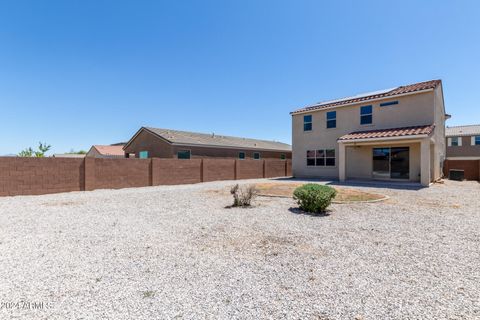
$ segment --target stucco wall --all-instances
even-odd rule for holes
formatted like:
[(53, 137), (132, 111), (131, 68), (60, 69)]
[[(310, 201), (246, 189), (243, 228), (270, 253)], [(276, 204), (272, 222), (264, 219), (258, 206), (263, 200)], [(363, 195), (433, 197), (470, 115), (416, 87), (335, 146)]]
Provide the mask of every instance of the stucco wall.
[[(311, 176), (320, 177), (338, 178), (338, 146), (337, 139), (341, 136), (354, 131), (364, 131), (409, 126), (426, 125), (435, 123), (434, 100), (434, 91), (430, 91), (406, 96), (397, 97), (371, 102), (359, 103), (354, 105), (326, 110), (316, 111), (304, 114), (292, 115), (292, 122), (293, 162), (293, 175), (299, 177), (307, 177)], [(306, 167), (306, 150), (325, 149), (335, 149), (337, 158), (335, 167)], [(373, 105), (373, 124), (369, 125), (360, 125), (360, 106)], [(326, 111), (337, 111), (337, 127), (333, 129), (326, 129)], [(307, 114), (311, 114), (313, 119), (313, 130), (308, 132), (303, 132), (303, 116)], [(388, 101), (399, 101), (399, 104), (390, 106), (380, 107), (380, 103)], [(347, 165), (347, 167), (351, 164), (351, 160)]]

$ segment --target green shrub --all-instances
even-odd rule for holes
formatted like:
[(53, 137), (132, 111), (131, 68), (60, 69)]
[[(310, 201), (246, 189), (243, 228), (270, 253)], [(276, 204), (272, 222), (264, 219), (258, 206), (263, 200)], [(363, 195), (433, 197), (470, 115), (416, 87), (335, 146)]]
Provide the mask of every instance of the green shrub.
[(296, 188), (293, 194), (293, 197), (297, 202), (302, 210), (312, 213), (319, 213), (324, 212), (331, 203), (337, 193), (335, 189), (331, 187), (323, 185), (315, 184), (306, 184), (297, 188)]

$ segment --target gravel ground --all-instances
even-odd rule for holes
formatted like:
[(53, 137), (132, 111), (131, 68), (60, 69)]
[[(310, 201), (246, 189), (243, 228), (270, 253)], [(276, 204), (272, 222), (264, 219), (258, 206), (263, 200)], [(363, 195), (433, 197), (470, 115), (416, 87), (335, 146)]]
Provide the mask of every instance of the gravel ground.
[(258, 198), (252, 209), (226, 209), (232, 200), (226, 190), (234, 182), (219, 182), (182, 186), (171, 186), (0, 198), (0, 269), (2, 273), (0, 284), (0, 319), (235, 319), (480, 319), (480, 184), (476, 182), (449, 182), (417, 191), (366, 187), (355, 188), (386, 194), (391, 198), (385, 202), (366, 204), (334, 204), (328, 216), (315, 216), (299, 213), (292, 199), (276, 198)]

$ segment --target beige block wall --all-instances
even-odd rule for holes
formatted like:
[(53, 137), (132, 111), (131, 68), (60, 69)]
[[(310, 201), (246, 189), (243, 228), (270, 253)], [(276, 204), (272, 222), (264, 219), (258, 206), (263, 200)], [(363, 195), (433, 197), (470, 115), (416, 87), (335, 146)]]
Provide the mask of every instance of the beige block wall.
[[(344, 107), (339, 107), (334, 109), (317, 111), (292, 116), (293, 175), (297, 177), (315, 177), (338, 178), (338, 146), (337, 139), (341, 136), (354, 131), (364, 131), (409, 126), (426, 125), (435, 123), (435, 97), (434, 90), (407, 96), (394, 97), (372, 102), (360, 103)], [(306, 167), (306, 150), (324, 149), (336, 149), (337, 160), (335, 167)], [(373, 125), (360, 125), (360, 106), (373, 105)], [(337, 111), (337, 127), (333, 129), (326, 129), (326, 115), (327, 111)], [(303, 132), (303, 116), (311, 113), (313, 122), (313, 130), (309, 132)], [(388, 101), (399, 101), (399, 104), (390, 106), (380, 107), (380, 103)]]

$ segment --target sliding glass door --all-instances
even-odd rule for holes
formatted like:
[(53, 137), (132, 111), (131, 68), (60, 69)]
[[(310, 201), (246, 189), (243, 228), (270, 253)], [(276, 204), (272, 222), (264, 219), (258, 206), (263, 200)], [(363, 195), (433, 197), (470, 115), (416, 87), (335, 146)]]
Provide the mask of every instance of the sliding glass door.
[(409, 147), (397, 147), (395, 148), (391, 148), (390, 160), (391, 166), (391, 171), (390, 175), (392, 179), (409, 179)]
[(373, 177), (377, 179), (386, 179), (390, 178), (390, 148), (373, 148)]
[(373, 178), (378, 179), (409, 179), (409, 147), (389, 147), (385, 148), (373, 148)]

